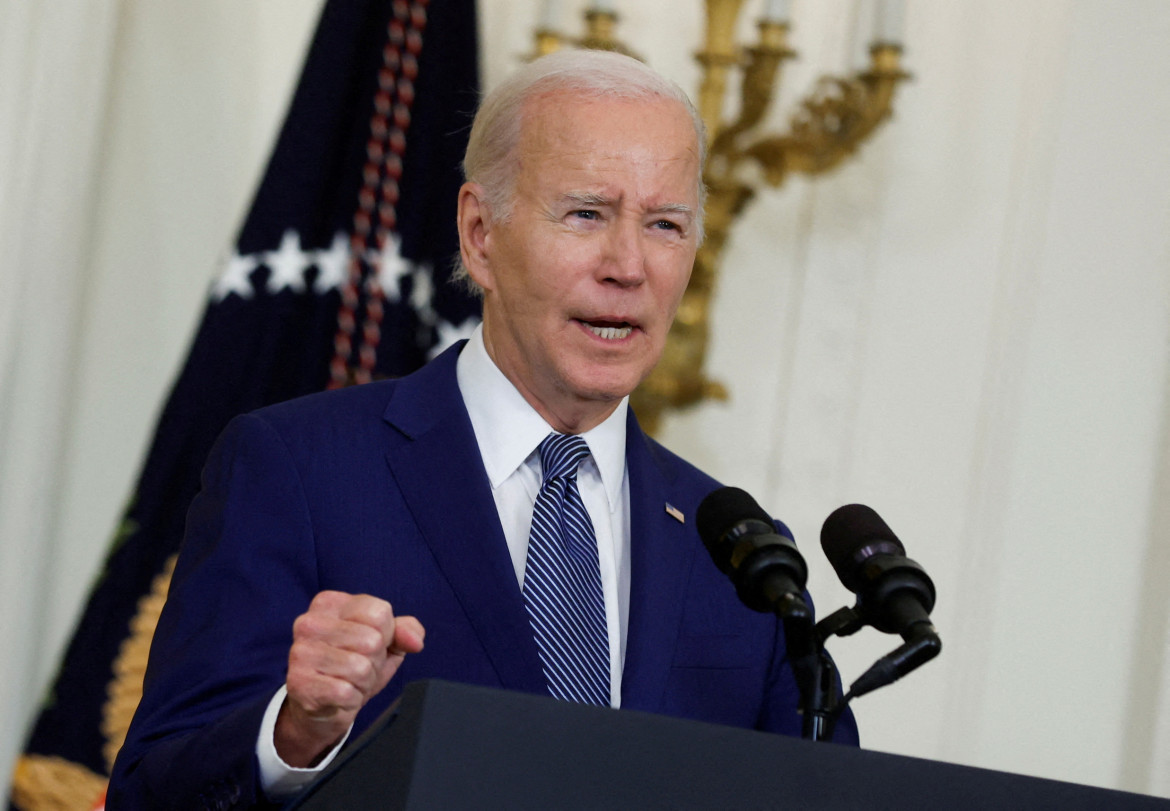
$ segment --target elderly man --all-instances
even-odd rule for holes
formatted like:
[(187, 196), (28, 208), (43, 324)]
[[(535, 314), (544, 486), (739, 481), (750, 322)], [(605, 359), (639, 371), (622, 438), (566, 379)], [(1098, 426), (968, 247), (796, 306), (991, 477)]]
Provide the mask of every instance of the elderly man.
[[(115, 769), (110, 801), (133, 807), (188, 806), (213, 793), (243, 806), (291, 797), (399, 694), (407, 680), (437, 677), (797, 735), (797, 697), (777, 619), (747, 610), (705, 554), (691, 522), (697, 503), (719, 484), (644, 436), (626, 399), (659, 359), (702, 235), (702, 126), (683, 92), (636, 61), (612, 54), (572, 51), (527, 65), (484, 101), (472, 130), (458, 212), (463, 273), (483, 294), (484, 321), (474, 337), (407, 378), (309, 397), (240, 417), (229, 426), (210, 457), (155, 643), (143, 701)], [(856, 741), (852, 718), (845, 718), (837, 737)]]

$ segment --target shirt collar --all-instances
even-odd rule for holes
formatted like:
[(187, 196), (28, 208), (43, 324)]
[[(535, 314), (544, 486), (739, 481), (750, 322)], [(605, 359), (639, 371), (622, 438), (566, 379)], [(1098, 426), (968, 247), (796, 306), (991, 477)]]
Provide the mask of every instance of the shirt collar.
[[(498, 368), (487, 353), (480, 324), (474, 332), (458, 358), (456, 371), (458, 384), (474, 430), (482, 459), (492, 487), (496, 488), (526, 462), (543, 439), (553, 430)], [(599, 425), (581, 435), (588, 445), (607, 495), (611, 512), (620, 504), (625, 471), (626, 415), (629, 399), (625, 396), (611, 415)]]

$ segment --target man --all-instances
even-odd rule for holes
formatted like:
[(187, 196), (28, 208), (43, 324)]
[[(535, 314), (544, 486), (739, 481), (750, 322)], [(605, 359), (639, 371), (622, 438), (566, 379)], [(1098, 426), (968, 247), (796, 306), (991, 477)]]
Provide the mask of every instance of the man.
[[(474, 337), (410, 377), (287, 402), (234, 420), (211, 454), (156, 638), (143, 699), (111, 780), (111, 806), (186, 807), (216, 799), (227, 807), (288, 798), (323, 768), (349, 736), (363, 730), (413, 679), (438, 677), (798, 735), (797, 695), (776, 618), (748, 611), (703, 551), (692, 523), (697, 502), (719, 484), (642, 435), (626, 401), (660, 356), (702, 235), (702, 126), (683, 92), (636, 61), (613, 54), (573, 51), (544, 58), (524, 68), (484, 101), (471, 133), (458, 212), (463, 271), (484, 296), (484, 322)], [(839, 727), (839, 740), (857, 740), (849, 717)]]

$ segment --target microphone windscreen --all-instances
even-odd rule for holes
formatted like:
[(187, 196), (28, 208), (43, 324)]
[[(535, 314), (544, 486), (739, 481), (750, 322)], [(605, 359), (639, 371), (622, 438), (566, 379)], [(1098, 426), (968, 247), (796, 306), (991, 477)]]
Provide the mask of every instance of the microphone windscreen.
[(771, 519), (748, 492), (734, 487), (723, 487), (708, 494), (700, 504), (696, 512), (696, 526), (700, 536), (708, 547), (717, 542), (722, 535), (738, 523), (750, 519), (760, 520), (771, 526)]
[(880, 516), (872, 509), (862, 504), (850, 504), (839, 508), (829, 515), (823, 525), (821, 533), (821, 543), (823, 551), (846, 588), (856, 592), (861, 585), (859, 577), (861, 567), (867, 559), (878, 554), (905, 555), (905, 550), (900, 541)]

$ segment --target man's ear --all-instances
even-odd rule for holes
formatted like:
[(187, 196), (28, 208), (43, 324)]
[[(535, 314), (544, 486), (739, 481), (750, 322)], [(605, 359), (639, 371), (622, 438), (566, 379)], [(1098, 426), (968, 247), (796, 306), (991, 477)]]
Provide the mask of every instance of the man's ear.
[(490, 228), (489, 213), (484, 190), (480, 184), (466, 181), (459, 190), (457, 221), (461, 258), (471, 278), (486, 291), (492, 289), (493, 281), (488, 258), (487, 238)]

